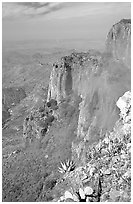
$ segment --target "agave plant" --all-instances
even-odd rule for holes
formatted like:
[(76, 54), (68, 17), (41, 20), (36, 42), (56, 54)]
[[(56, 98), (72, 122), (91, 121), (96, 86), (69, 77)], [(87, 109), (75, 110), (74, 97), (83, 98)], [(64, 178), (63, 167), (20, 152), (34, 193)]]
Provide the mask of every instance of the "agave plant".
[(63, 174), (64, 173), (72, 171), (75, 169), (75, 163), (73, 161), (67, 160), (67, 161), (63, 163), (64, 162), (60, 162), (61, 166), (62, 167), (58, 167), (58, 171)]

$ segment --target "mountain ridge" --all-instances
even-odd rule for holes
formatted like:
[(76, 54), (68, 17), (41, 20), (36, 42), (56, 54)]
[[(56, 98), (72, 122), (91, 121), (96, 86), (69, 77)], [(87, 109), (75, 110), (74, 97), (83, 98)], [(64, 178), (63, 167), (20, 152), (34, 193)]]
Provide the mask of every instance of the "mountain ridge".
[[(73, 197), (67, 191), (72, 189), (76, 195), (76, 201), (106, 201), (108, 196), (105, 196), (104, 192), (101, 193), (101, 189), (106, 190), (106, 185), (108, 182), (107, 190), (111, 186), (106, 178), (99, 188), (100, 181), (96, 171), (93, 178), (93, 169), (89, 172), (87, 165), (90, 165), (90, 158), (94, 156), (95, 160), (91, 167), (96, 167), (97, 159), (98, 155), (101, 155), (101, 167), (97, 166), (109, 175), (118, 176), (105, 171), (106, 167), (104, 155), (108, 161), (111, 153), (111, 159), (115, 160), (115, 151), (119, 150), (121, 152), (124, 144), (127, 147), (123, 150), (129, 152), (128, 156), (124, 157), (125, 153), (121, 154), (128, 162), (128, 170), (130, 169), (130, 152), (127, 150), (130, 149), (130, 115), (120, 115), (121, 111), (121, 102), (120, 98), (125, 99), (122, 96), (130, 90), (131, 86), (130, 55), (130, 32), (125, 29), (128, 23), (130, 24), (129, 20), (123, 20), (118, 23), (118, 27), (122, 27), (119, 34), (122, 33), (118, 39), (112, 39), (110, 33), (106, 42), (107, 46), (104, 53), (94, 50), (90, 50), (87, 52), (74, 52), (65, 56), (53, 63), (53, 68), (51, 72), (48, 90), (48, 92), (44, 84), (39, 82), (33, 91), (15, 107), (12, 110), (12, 114), (10, 120), (4, 130), (3, 138), (3, 201), (61, 201), (65, 192), (66, 198), (62, 200), (73, 201)], [(90, 197), (88, 198), (84, 193), (83, 182), (82, 178), (92, 180), (88, 180)], [(108, 141), (107, 146), (111, 142), (106, 137), (110, 135), (114, 143), (111, 147), (111, 152), (108, 153), (104, 144), (104, 139)], [(34, 128), (30, 131), (24, 132), (25, 126), (24, 122), (27, 117), (30, 122), (28, 123)], [(120, 200), (129, 201), (130, 195), (129, 190), (121, 193), (127, 198), (123, 198), (120, 194)], [(114, 195), (118, 193), (113, 189), (109, 191), (112, 201), (116, 199)], [(93, 151), (95, 147), (100, 146), (101, 143), (103, 147), (101, 153)], [(24, 134), (25, 132), (29, 141), (29, 146), (25, 146)], [(124, 114), (130, 114), (130, 107), (125, 105)], [(58, 170), (61, 161), (63, 165), (63, 176)], [(126, 95), (126, 102), (130, 97), (130, 93)], [(117, 178), (108, 177), (113, 182)], [(118, 141), (114, 141), (117, 137), (120, 141), (117, 146)], [(115, 23), (113, 30), (118, 29)], [(121, 38), (125, 32), (124, 40)], [(41, 130), (45, 127), (45, 133)], [(123, 172), (127, 169), (125, 165)], [(85, 173), (87, 169), (87, 172), (88, 179)], [(118, 99), (120, 103), (117, 107)], [(71, 168), (70, 164), (73, 164), (73, 168)], [(122, 49), (120, 53), (120, 45)], [(40, 135), (41, 131), (44, 135)], [(126, 131), (126, 139), (124, 135)], [(122, 58), (125, 54), (125, 59)], [(125, 144), (122, 143), (126, 140)]]

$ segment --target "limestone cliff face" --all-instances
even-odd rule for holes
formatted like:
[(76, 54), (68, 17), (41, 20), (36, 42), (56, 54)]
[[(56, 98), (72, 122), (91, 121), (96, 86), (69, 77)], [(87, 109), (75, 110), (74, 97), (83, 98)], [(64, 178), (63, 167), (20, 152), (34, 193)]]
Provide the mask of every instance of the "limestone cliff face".
[(108, 34), (106, 42), (106, 46), (107, 52), (113, 53), (112, 54), (115, 59), (122, 60), (129, 68), (131, 64), (131, 20), (129, 19), (123, 19), (112, 27)]
[[(56, 99), (58, 103), (62, 100), (61, 99), (65, 98), (66, 96), (66, 89), (65, 84), (64, 84), (67, 79), (65, 78), (67, 78), (67, 74), (68, 74), (64, 66), (63, 61), (62, 61), (57, 64), (55, 64), (53, 65), (53, 69), (51, 73), (49, 86), (48, 93), (47, 101), (49, 101), (52, 97), (52, 99)], [(66, 83), (67, 85), (67, 82)]]
[[(119, 110), (116, 104), (119, 97), (123, 95), (126, 91), (130, 90), (130, 75), (131, 77), (130, 68), (130, 32), (131, 34), (129, 23), (121, 21), (115, 25), (109, 33), (107, 39), (107, 53), (102, 54), (96, 51), (91, 50), (86, 53), (73, 53), (69, 56), (64, 57), (58, 62), (54, 64), (50, 79), (48, 94), (48, 102), (51, 98), (56, 99), (59, 104), (64, 100), (68, 98), (73, 98), (77, 96), (81, 98), (81, 102), (79, 105), (79, 117), (77, 129), (77, 141), (73, 142), (73, 148), (78, 152), (79, 156), (85, 144), (93, 144), (99, 140), (107, 131), (111, 131), (119, 117)], [(113, 32), (113, 39), (110, 39), (112, 35), (111, 32)], [(107, 54), (111, 52), (112, 56)], [(125, 27), (128, 23), (127, 30)], [(117, 57), (120, 60), (116, 60)], [(114, 33), (117, 31), (116, 35)]]

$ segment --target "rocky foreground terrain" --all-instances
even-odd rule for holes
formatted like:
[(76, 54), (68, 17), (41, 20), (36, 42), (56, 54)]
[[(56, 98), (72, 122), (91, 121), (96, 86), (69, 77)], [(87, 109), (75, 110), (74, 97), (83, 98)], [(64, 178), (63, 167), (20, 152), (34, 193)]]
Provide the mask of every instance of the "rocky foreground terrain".
[[(82, 202), (131, 202), (131, 90), (131, 21), (123, 19), (112, 27), (107, 36), (106, 43), (106, 48), (104, 53), (94, 50), (90, 50), (85, 53), (81, 53), (73, 52), (69, 55), (63, 56), (53, 63), (53, 67), (49, 69), (50, 78), (48, 83), (44, 82), (42, 77), (43, 69), (35, 69), (37, 75), (39, 79), (33, 88), (26, 86), (23, 78), (22, 88), (17, 88), (17, 80), (13, 90), (8, 87), (3, 90), (3, 135), (2, 139), (3, 145), (3, 180), (2, 185), (3, 201), (10, 202), (22, 201), (33, 202), (37, 201)], [(27, 146), (23, 137), (24, 120), (28, 116), (30, 119), (31, 130), (25, 133), (30, 142)]]

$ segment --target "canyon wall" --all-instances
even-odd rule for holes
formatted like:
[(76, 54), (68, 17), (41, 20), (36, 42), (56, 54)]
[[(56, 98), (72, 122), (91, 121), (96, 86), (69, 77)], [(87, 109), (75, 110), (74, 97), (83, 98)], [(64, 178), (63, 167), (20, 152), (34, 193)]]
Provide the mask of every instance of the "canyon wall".
[(114, 25), (107, 36), (106, 45), (106, 49), (104, 53), (101, 53), (97, 51), (90, 50), (86, 53), (73, 53), (69, 56), (65, 56), (59, 61), (53, 65), (53, 69), (51, 73), (47, 101), (51, 99), (56, 99), (59, 105), (64, 100), (75, 98), (78, 96), (82, 99), (79, 105), (79, 115), (77, 131), (77, 141), (73, 142), (73, 150), (76, 149), (75, 152), (79, 147), (79, 153), (83, 149), (85, 144), (91, 145), (98, 142), (100, 138), (103, 138), (107, 131), (111, 131), (119, 117), (119, 110), (116, 104), (119, 97), (123, 95), (126, 91), (130, 90), (131, 82), (130, 60), (131, 52), (131, 20), (121, 20), (120, 22)]

